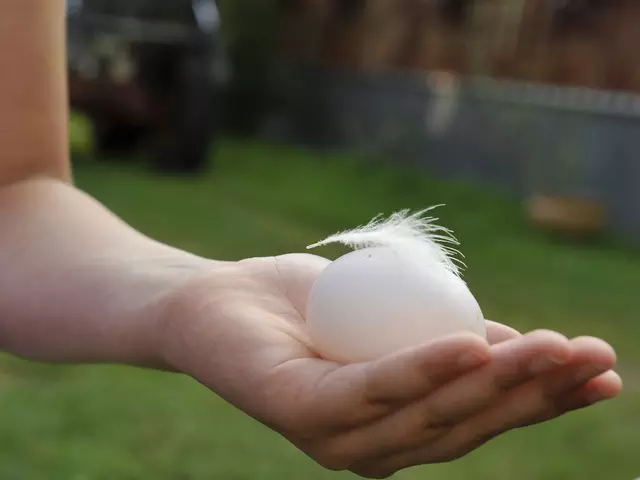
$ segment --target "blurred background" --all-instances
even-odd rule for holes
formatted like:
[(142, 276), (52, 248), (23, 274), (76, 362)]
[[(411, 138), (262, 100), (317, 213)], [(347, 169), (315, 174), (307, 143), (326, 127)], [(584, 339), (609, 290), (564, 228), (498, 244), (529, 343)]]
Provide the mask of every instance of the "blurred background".
[[(487, 316), (523, 330), (550, 328), (570, 336), (595, 334), (616, 347), (626, 390), (620, 398), (544, 425), (507, 434), (455, 463), (414, 469), (398, 475), (397, 479), (633, 479), (640, 476), (640, 213), (640, 62), (638, 58), (640, 2), (631, 0), (218, 0), (67, 0), (70, 109), (70, 138), (77, 184), (138, 229), (158, 239), (199, 254), (226, 260), (304, 251), (305, 246), (333, 232), (366, 222), (377, 214), (444, 203), (437, 216), (459, 237), (468, 267), (464, 275)], [(352, 476), (323, 471), (282, 439), (184, 377), (117, 367), (52, 367), (0, 357), (0, 479), (346, 479)]]

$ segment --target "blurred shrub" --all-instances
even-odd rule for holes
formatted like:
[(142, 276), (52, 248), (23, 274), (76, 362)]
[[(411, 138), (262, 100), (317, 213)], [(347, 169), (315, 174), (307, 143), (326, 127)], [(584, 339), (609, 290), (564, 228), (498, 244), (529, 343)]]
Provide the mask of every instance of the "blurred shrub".
[(94, 133), (92, 123), (85, 117), (72, 111), (69, 120), (69, 144), (71, 153), (76, 157), (85, 157), (91, 154), (94, 149)]

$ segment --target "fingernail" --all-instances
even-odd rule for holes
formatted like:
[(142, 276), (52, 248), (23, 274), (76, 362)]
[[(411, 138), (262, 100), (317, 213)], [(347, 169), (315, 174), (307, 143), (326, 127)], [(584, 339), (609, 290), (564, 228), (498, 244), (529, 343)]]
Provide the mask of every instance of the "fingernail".
[(587, 365), (580, 368), (576, 374), (575, 379), (577, 383), (583, 383), (589, 380), (593, 377), (599, 374), (602, 370), (595, 365)]
[(539, 374), (547, 372), (559, 367), (565, 363), (562, 359), (548, 355), (544, 355), (536, 358), (531, 362), (530, 367), (530, 371), (535, 374)]
[(478, 366), (482, 364), (486, 361), (486, 357), (476, 353), (472, 352), (466, 352), (459, 357), (459, 364), (463, 369), (467, 369), (472, 368)]

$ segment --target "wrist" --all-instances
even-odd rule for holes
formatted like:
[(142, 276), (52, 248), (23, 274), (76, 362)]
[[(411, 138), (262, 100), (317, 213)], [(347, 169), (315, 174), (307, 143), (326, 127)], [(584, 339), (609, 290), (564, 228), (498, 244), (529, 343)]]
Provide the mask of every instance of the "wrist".
[(74, 187), (54, 180), (34, 180), (13, 185), (0, 191), (0, 307), (0, 350), (32, 360), (53, 363), (115, 363), (162, 368), (157, 326), (161, 303), (191, 278), (208, 269), (213, 262), (150, 239), (129, 226), (94, 199)]
[(190, 286), (199, 277), (216, 268), (221, 262), (179, 253), (176, 257), (166, 257), (145, 274), (149, 282), (145, 288), (149, 292), (143, 296), (147, 299), (135, 309), (131, 319), (132, 335), (135, 339), (132, 343), (129, 356), (125, 363), (161, 370), (175, 372), (180, 370), (171, 360), (172, 346), (184, 325), (189, 322), (185, 306), (189, 304)]
[[(243, 266), (243, 262), (228, 262), (212, 261), (204, 268), (200, 269), (176, 288), (172, 289), (158, 304), (158, 312), (156, 316), (157, 343), (161, 363), (164, 369), (197, 377), (200, 370), (208, 368), (202, 365), (213, 361), (212, 355), (224, 349), (226, 323), (222, 319), (240, 303), (247, 304), (242, 300), (251, 294), (255, 279)], [(204, 343), (207, 351), (206, 358), (202, 357)], [(204, 337), (211, 339), (205, 343)]]

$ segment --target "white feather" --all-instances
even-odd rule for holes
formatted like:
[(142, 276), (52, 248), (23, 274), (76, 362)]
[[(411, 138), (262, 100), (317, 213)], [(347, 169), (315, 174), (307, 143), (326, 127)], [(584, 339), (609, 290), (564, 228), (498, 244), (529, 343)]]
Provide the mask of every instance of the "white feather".
[(455, 255), (465, 256), (456, 249), (445, 244), (460, 245), (450, 229), (436, 224), (439, 219), (424, 215), (442, 205), (436, 205), (411, 214), (409, 210), (404, 210), (394, 213), (387, 219), (383, 219), (381, 215), (376, 216), (368, 224), (334, 234), (323, 240), (308, 246), (307, 249), (312, 249), (334, 243), (340, 243), (352, 248), (357, 249), (385, 246), (393, 246), (400, 247), (418, 244), (428, 247), (432, 258), (460, 278), (460, 266), (465, 267), (464, 263), (458, 259)]

